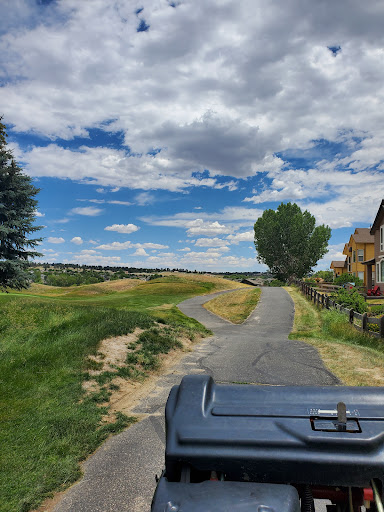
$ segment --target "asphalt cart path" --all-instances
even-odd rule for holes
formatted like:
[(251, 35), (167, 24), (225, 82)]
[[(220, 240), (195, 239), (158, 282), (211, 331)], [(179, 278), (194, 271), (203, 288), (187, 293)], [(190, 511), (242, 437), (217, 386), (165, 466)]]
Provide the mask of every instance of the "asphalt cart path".
[(152, 391), (133, 411), (144, 419), (122, 433), (109, 439), (83, 464), (84, 477), (63, 495), (53, 512), (148, 512), (155, 487), (155, 474), (160, 475), (164, 459), (164, 407), (170, 388), (179, 382), (184, 374), (209, 374), (218, 382), (245, 382), (276, 385), (334, 385), (339, 383), (336, 377), (325, 368), (316, 350), (305, 343), (287, 339), (293, 325), (294, 305), (288, 293), (280, 288), (263, 288), (260, 302), (247, 320), (242, 325), (234, 325), (203, 309), (202, 304), (218, 294), (195, 297), (180, 304), (179, 308), (187, 315), (196, 319), (211, 329), (214, 335), (202, 342), (166, 375), (160, 377)]

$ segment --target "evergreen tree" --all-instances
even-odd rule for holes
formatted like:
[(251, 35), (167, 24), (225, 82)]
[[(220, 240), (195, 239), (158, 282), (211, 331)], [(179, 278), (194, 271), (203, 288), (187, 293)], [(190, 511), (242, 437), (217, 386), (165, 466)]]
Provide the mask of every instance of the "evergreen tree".
[(42, 254), (32, 250), (43, 239), (27, 239), (28, 234), (39, 230), (42, 226), (34, 226), (37, 202), (34, 198), (39, 191), (33, 184), (30, 177), (22, 173), (22, 169), (18, 166), (14, 159), (11, 150), (7, 147), (6, 136), (6, 129), (0, 118), (0, 289), (6, 292), (8, 288), (18, 289), (27, 288), (31, 280), (31, 276), (28, 271), (28, 258), (33, 258)]

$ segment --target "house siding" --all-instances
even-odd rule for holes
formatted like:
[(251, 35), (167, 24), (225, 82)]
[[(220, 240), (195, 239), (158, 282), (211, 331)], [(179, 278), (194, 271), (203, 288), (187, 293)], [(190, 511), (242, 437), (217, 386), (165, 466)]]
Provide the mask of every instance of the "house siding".
[(384, 250), (380, 251), (380, 227), (384, 225), (384, 212), (382, 212), (379, 217), (377, 223), (377, 228), (374, 233), (374, 255), (376, 263), (375, 267), (376, 275), (375, 284), (380, 287), (381, 293), (384, 294), (384, 283), (377, 280), (380, 278), (377, 274), (377, 265), (384, 257)]
[[(353, 235), (351, 235), (349, 243), (345, 244), (343, 252), (347, 257), (347, 271), (350, 275), (354, 275), (359, 277), (359, 272), (361, 277), (363, 277), (364, 285), (367, 286), (368, 284), (368, 280), (367, 267), (358, 261), (358, 251), (363, 249), (363, 256), (362, 261), (365, 261), (374, 258), (376, 248), (374, 243), (366, 243), (356, 242)], [(350, 257), (350, 265), (348, 259)], [(355, 254), (355, 262), (354, 259), (354, 252)]]

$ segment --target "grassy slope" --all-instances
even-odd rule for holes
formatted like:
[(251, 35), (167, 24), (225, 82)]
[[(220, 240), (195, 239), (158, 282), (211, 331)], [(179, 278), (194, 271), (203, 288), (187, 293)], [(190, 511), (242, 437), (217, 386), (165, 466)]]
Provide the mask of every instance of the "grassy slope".
[(259, 300), (261, 292), (260, 288), (251, 287), (243, 289), (237, 290), (221, 295), (204, 304), (204, 307), (213, 313), (235, 324), (239, 324), (245, 321), (256, 306)]
[[(119, 416), (114, 424), (101, 424), (103, 409), (97, 406), (97, 397), (84, 398), (82, 387), (86, 357), (97, 352), (98, 344), (102, 339), (131, 332), (137, 327), (149, 329), (156, 319), (196, 332), (207, 333), (201, 325), (181, 314), (175, 304), (189, 297), (231, 287), (233, 283), (220, 279), (177, 277), (169, 276), (158, 281), (140, 282), (116, 282), (62, 289), (57, 289), (35, 286), (23, 293), (0, 294), (0, 330), (1, 334), (0, 351), (0, 419), (1, 423), (0, 436), (0, 512), (27, 511), (36, 506), (50, 491), (75, 480), (79, 475), (78, 462), (92, 452), (111, 431), (118, 431), (132, 420)], [(150, 340), (152, 351), (157, 349)]]
[(345, 316), (335, 311), (321, 310), (308, 301), (295, 287), (286, 288), (295, 303), (295, 312), (294, 329), (290, 335), (290, 339), (300, 339), (315, 346), (318, 350), (325, 364), (345, 385), (356, 386), (384, 386), (384, 345), (382, 341), (359, 332), (348, 323)]

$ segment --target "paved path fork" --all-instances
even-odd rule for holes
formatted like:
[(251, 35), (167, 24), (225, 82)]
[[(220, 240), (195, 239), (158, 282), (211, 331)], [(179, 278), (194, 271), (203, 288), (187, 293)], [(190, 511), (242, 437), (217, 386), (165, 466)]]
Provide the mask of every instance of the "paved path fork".
[(305, 343), (293, 340), (288, 340), (288, 336), (292, 329), (294, 314), (294, 306), (291, 298), (287, 292), (281, 288), (265, 287), (262, 291), (260, 303), (247, 320), (241, 325), (235, 325), (220, 318), (200, 306), (207, 300), (204, 296), (195, 297), (180, 304), (178, 308), (187, 315), (196, 319), (214, 332), (215, 337), (213, 342), (217, 349), (204, 359), (203, 366), (207, 373), (213, 376), (216, 380), (226, 382), (234, 382), (239, 381), (265, 384), (296, 385), (333, 385), (339, 383), (338, 379), (326, 369), (316, 349)]
[(135, 409), (134, 413), (144, 415), (144, 419), (122, 433), (109, 439), (84, 465), (84, 478), (66, 492), (53, 512), (148, 512), (155, 487), (155, 474), (159, 475), (163, 467), (164, 453), (164, 407), (170, 388), (179, 383), (183, 375), (192, 373), (209, 374), (220, 382), (247, 382), (269, 384), (324, 385), (338, 384), (338, 380), (324, 366), (316, 350), (305, 343), (287, 339), (293, 323), (294, 307), (289, 294), (281, 288), (263, 288), (260, 303), (247, 320), (242, 325), (234, 325), (206, 311), (201, 305), (216, 295), (195, 297), (180, 304), (179, 308), (186, 314), (198, 320), (212, 330), (214, 335), (200, 343), (189, 353), (167, 374), (159, 378), (156, 387)]

